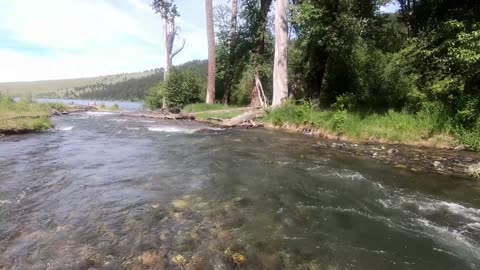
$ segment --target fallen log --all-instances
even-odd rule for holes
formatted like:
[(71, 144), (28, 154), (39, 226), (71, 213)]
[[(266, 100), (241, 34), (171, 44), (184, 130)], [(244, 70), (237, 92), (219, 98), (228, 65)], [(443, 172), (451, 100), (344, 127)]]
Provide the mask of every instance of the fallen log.
[(120, 115), (124, 116), (133, 117), (137, 117), (152, 118), (157, 119), (176, 120), (194, 120), (196, 115), (192, 114), (180, 114), (160, 113), (135, 113), (125, 112), (120, 114)]
[(261, 107), (243, 107), (239, 108), (225, 109), (216, 110), (200, 111), (195, 113), (205, 113), (207, 112), (213, 114), (219, 113), (232, 112), (245, 111), (249, 111), (257, 109), (261, 109)]
[(233, 118), (226, 120), (225, 120), (221, 123), (218, 125), (225, 127), (233, 127), (237, 126), (246, 125), (245, 124), (249, 126), (253, 124), (249, 122), (251, 121), (261, 117), (265, 114), (265, 110), (261, 109), (256, 109), (242, 114)]
[(70, 105), (66, 107), (67, 112), (73, 112), (71, 113), (78, 112), (94, 111), (98, 111), (97, 107), (88, 105), (87, 106), (81, 105)]

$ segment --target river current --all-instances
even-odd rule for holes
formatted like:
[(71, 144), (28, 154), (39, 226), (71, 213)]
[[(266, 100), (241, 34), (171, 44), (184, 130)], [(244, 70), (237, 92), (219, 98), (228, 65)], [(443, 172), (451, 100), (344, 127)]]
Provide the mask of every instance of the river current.
[(319, 140), (311, 137), (258, 129), (250, 130), (218, 130), (196, 122), (156, 120), (124, 117), (118, 114), (89, 112), (54, 118), (55, 129), (44, 133), (9, 136), (0, 139), (0, 269), (303, 269), (307, 270), (362, 269), (480, 269), (480, 183), (472, 179), (410, 171), (383, 165), (373, 160), (360, 159), (327, 149), (311, 147)]

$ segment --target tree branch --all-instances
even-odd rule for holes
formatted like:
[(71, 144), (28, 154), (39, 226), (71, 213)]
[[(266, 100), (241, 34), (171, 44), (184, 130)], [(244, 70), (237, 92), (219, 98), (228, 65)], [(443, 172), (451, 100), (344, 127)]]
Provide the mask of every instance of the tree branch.
[(182, 51), (185, 45), (186, 41), (186, 40), (187, 39), (183, 38), (182, 46), (181, 47), (171, 54), (171, 58), (175, 57), (176, 55)]

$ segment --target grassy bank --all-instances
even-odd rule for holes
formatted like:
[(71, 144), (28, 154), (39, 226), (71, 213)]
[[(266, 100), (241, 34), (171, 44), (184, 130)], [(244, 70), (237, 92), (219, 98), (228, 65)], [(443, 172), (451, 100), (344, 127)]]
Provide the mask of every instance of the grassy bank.
[(191, 104), (184, 107), (183, 111), (190, 113), (195, 113), (197, 120), (202, 121), (206, 121), (210, 119), (229, 119), (238, 116), (244, 112), (241, 107), (224, 105), (222, 104), (212, 104), (198, 103), (196, 104)]
[(332, 139), (341, 139), (355, 141), (374, 141), (386, 143), (397, 143), (438, 147), (452, 147), (463, 145), (470, 150), (480, 150), (480, 132), (478, 127), (467, 130), (456, 127), (445, 113), (431, 110), (423, 110), (415, 114), (404, 112), (398, 112), (390, 111), (384, 114), (364, 114), (342, 111), (316, 111), (310, 103), (298, 105), (290, 103), (272, 110), (267, 113), (264, 120), (266, 126), (283, 128), (298, 131), (308, 131), (320, 136)]
[(58, 104), (54, 103), (50, 104), (35, 103), (24, 101), (15, 102), (7, 97), (0, 97), (0, 134), (11, 134), (46, 130), (54, 126), (48, 117), (52, 109), (60, 110), (64, 110), (65, 106), (62, 104)]
[(238, 108), (240, 107), (235, 106), (231, 106), (220, 104), (211, 104), (201, 103), (197, 103), (195, 104), (191, 104), (184, 107), (183, 110), (184, 111), (188, 113), (193, 113), (211, 111), (222, 110), (226, 110)]

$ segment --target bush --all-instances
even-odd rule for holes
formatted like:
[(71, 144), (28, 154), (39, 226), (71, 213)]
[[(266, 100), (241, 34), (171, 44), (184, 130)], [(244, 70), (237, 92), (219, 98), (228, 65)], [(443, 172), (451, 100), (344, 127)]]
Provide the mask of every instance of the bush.
[(164, 98), (167, 108), (181, 108), (186, 105), (200, 101), (201, 86), (199, 82), (192, 72), (186, 71), (181, 72), (177, 70), (172, 69), (164, 82), (161, 82), (151, 89), (146, 101), (149, 107), (153, 109), (162, 108)]
[(48, 102), (50, 103), (46, 103), (49, 108), (52, 109), (59, 111), (65, 111), (66, 109), (66, 105), (62, 103), (52, 103)]
[(407, 71), (407, 64), (404, 59), (402, 52), (398, 53), (386, 53), (369, 45), (363, 44), (354, 49), (353, 56), (353, 66), (356, 77), (354, 87), (356, 105), (362, 108), (374, 109), (378, 111), (385, 111), (390, 108), (400, 110), (404, 108), (411, 93), (415, 91), (415, 85), (416, 77)]

